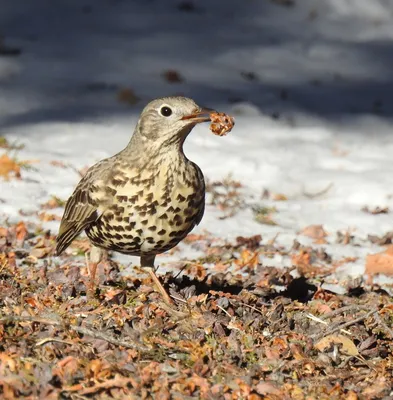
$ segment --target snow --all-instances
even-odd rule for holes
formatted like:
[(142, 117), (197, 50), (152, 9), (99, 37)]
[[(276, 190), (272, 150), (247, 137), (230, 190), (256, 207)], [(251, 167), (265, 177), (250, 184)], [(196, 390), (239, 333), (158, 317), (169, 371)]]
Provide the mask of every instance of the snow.
[[(177, 1), (71, 0), (56, 2), (37, 0), (30, 4), (21, 0), (1, 4), (0, 23), (6, 46), (22, 48), (20, 57), (0, 57), (0, 134), (12, 142), (23, 143), (26, 147), (16, 153), (19, 160), (37, 160), (32, 170), (23, 171), (23, 180), (0, 181), (0, 221), (19, 221), (21, 212), (32, 213), (53, 195), (67, 199), (79, 179), (78, 170), (120, 150), (127, 144), (141, 109), (150, 98), (180, 93), (192, 97), (199, 103), (233, 114), (236, 119), (235, 129), (225, 138), (212, 136), (206, 125), (196, 127), (185, 145), (186, 155), (201, 167), (208, 181), (221, 180), (228, 176), (240, 181), (246, 207), (230, 218), (221, 219), (222, 212), (212, 205), (208, 206), (203, 221), (195, 231), (224, 239), (261, 234), (265, 243), (277, 235), (277, 242), (288, 247), (295, 239), (306, 244), (312, 241), (298, 233), (308, 225), (321, 224), (328, 233), (326, 249), (337, 260), (347, 256), (358, 257), (358, 261), (342, 266), (335, 277), (363, 275), (366, 255), (382, 250), (366, 239), (368, 234), (382, 235), (393, 229), (391, 214), (371, 215), (361, 210), (363, 206), (393, 208), (392, 172), (393, 168), (392, 104), (393, 74), (392, 69), (393, 3), (386, 0), (297, 0), (293, 6), (281, 6), (272, 1), (195, 1), (194, 12), (179, 11)], [(273, 218), (277, 226), (263, 225), (255, 221), (252, 210), (255, 205), (277, 208)], [(190, 246), (181, 244), (181, 251), (161, 258), (162, 262), (196, 257), (197, 253)], [(117, 100), (117, 92), (130, 87), (141, 100), (135, 105), (124, 105)], [(356, 237), (355, 245), (336, 244), (336, 231), (349, 231)], [(177, 70), (185, 81), (173, 85), (161, 77), (164, 70)], [(287, 196), (287, 202), (262, 199), (264, 189)], [(290, 266), (289, 258), (262, 259), (268, 265)], [(59, 222), (47, 222), (44, 226), (55, 232)], [(51, 161), (59, 161), (73, 168), (63, 168), (53, 166)]]

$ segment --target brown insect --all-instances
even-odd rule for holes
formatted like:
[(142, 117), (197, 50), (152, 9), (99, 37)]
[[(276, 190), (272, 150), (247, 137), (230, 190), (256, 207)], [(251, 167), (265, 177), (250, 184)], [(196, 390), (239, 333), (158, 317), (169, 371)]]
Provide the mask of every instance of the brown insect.
[(224, 113), (214, 112), (213, 111), (210, 115), (211, 124), (210, 125), (210, 129), (214, 134), (219, 136), (223, 136), (230, 132), (235, 124), (234, 118)]

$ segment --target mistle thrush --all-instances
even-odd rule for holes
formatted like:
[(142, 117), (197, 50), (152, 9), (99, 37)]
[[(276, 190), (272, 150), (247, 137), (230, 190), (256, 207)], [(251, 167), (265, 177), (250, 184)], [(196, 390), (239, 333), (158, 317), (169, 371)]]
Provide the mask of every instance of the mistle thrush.
[(102, 249), (115, 251), (129, 255), (140, 256), (142, 267), (147, 267), (153, 280), (167, 302), (172, 302), (154, 272), (154, 264), (155, 256), (174, 247), (201, 221), (205, 206), (205, 186), (203, 174), (198, 166), (187, 158), (183, 151), (183, 143), (196, 124), (210, 120), (210, 114), (213, 110), (200, 108), (193, 100), (183, 97), (167, 97), (154, 100), (147, 105), (142, 112), (132, 137), (126, 148), (112, 157), (102, 160), (90, 168), (80, 182), (67, 202), (57, 239), (57, 255), (61, 254), (81, 232), (85, 231), (93, 246), (90, 259), (90, 278), (93, 289), (97, 265), (101, 258)]

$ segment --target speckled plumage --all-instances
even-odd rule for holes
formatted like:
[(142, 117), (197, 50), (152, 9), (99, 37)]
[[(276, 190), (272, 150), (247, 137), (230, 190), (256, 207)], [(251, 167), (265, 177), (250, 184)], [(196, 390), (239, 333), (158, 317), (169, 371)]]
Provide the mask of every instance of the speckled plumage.
[[(197, 123), (207, 121), (206, 112), (189, 99), (182, 97), (170, 97), (155, 100), (148, 104), (143, 111), (128, 146), (117, 155), (101, 161), (91, 167), (79, 183), (66, 205), (57, 240), (57, 254), (63, 252), (77, 235), (84, 230), (93, 244), (100, 248), (143, 257), (148, 256), (154, 260), (154, 255), (167, 251), (177, 244), (201, 221), (204, 211), (205, 185), (203, 175), (198, 166), (186, 158), (183, 151), (184, 140)], [(162, 115), (163, 107), (171, 108), (172, 114), (167, 117)]]

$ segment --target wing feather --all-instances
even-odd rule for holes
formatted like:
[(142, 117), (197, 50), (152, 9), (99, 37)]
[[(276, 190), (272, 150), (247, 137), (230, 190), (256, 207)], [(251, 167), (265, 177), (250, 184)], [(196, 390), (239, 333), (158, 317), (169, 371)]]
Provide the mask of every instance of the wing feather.
[(57, 239), (56, 251), (59, 256), (71, 243), (78, 235), (92, 223), (98, 219), (99, 215), (97, 207), (91, 199), (89, 195), (89, 189), (86, 187), (80, 187), (78, 186), (67, 202), (64, 214), (60, 226), (59, 232)]
[(56, 252), (59, 256), (82, 231), (99, 218), (102, 213), (101, 207), (112, 200), (106, 197), (99, 200), (97, 194), (97, 183), (103, 184), (103, 177), (107, 172), (108, 163), (109, 159), (105, 159), (89, 169), (86, 174), (79, 183), (71, 196), (67, 201), (63, 217), (60, 226), (57, 238)]

